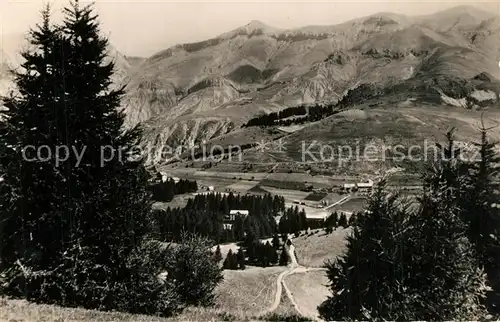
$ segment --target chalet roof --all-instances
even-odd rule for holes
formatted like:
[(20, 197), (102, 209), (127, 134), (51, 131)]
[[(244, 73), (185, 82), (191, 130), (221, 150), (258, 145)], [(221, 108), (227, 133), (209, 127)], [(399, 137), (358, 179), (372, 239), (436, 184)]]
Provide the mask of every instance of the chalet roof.
[(230, 210), (230, 214), (233, 215), (234, 213), (234, 215), (238, 214), (245, 215), (249, 215), (249, 211), (247, 210)]

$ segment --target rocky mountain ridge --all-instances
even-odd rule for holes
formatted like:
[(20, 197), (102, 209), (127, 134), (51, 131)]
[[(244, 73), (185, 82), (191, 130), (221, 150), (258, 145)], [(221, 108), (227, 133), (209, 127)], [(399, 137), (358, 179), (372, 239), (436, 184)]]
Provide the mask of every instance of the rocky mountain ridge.
[[(331, 26), (309, 26), (288, 30), (278, 29), (256, 21), (211, 39), (195, 43), (177, 45), (144, 59), (129, 59), (111, 48), (110, 52), (117, 66), (116, 84), (126, 84), (126, 94), (122, 102), (127, 117), (126, 126), (142, 124), (144, 128), (144, 144), (154, 144), (160, 149), (167, 146), (190, 145), (230, 133), (256, 115), (276, 111), (295, 105), (322, 103), (335, 104), (350, 92), (359, 94), (358, 99), (390, 96), (399, 101), (411, 99), (428, 103), (472, 107), (482, 101), (487, 101), (483, 105), (498, 103), (500, 71), (500, 16), (471, 7), (461, 6), (430, 15), (413, 17), (389, 13), (381, 13)], [(357, 87), (367, 91), (351, 91)]]

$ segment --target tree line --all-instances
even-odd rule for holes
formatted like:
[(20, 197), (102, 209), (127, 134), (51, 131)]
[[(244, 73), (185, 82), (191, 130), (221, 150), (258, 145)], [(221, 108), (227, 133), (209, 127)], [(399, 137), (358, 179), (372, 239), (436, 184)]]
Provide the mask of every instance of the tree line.
[(334, 114), (337, 112), (336, 106), (331, 104), (325, 105), (316, 104), (311, 106), (301, 105), (294, 107), (290, 107), (278, 112), (273, 112), (261, 115), (251, 119), (247, 123), (242, 126), (244, 127), (261, 126), (265, 127), (274, 126), (287, 126), (295, 124), (302, 124), (308, 122), (314, 122)]
[[(289, 265), (289, 258), (287, 253), (284, 248), (288, 239), (286, 234), (283, 234), (280, 239), (276, 233), (271, 242), (263, 243), (257, 239), (255, 235), (249, 234), (239, 246), (237, 252), (234, 252), (230, 249), (223, 262), (223, 268), (231, 270), (244, 270), (248, 264), (249, 265), (264, 267), (275, 266), (275, 265), (284, 266)], [(217, 246), (214, 256), (214, 261), (219, 262), (223, 260), (222, 256), (220, 246)]]
[(192, 193), (197, 192), (198, 186), (196, 181), (192, 181), (185, 179), (181, 179), (177, 182), (171, 178), (164, 182), (154, 183), (149, 186), (149, 190), (152, 195), (152, 200), (156, 201), (167, 202), (171, 201), (174, 197), (176, 195), (188, 193)]
[[(334, 212), (323, 221), (308, 220), (305, 211), (297, 206), (286, 208), (284, 202), (284, 197), (268, 194), (263, 196), (249, 195), (236, 195), (232, 193), (225, 195), (217, 193), (211, 194), (200, 194), (188, 200), (186, 206), (182, 208), (176, 208), (158, 209), (154, 211), (154, 223), (156, 235), (160, 240), (173, 241), (178, 240), (186, 232), (195, 233), (211, 239), (216, 243), (239, 242), (246, 240), (246, 236), (250, 235), (259, 238), (269, 237), (277, 233), (282, 234), (297, 234), (309, 228), (331, 228), (342, 227), (346, 228), (352, 226), (354, 221), (358, 214), (352, 214), (348, 220), (346, 214)], [(230, 210), (249, 210), (249, 216), (236, 216), (231, 229), (224, 229), (224, 216), (229, 214)], [(279, 215), (279, 221), (276, 225), (276, 219)]]
[[(172, 241), (178, 240), (184, 232), (192, 232), (210, 238), (218, 243), (238, 241), (242, 241), (246, 234), (252, 233), (257, 237), (271, 236), (278, 231), (275, 217), (285, 211), (285, 202), (283, 197), (267, 194), (263, 196), (247, 195), (236, 195), (232, 193), (225, 195), (217, 193), (211, 194), (200, 194), (189, 200), (184, 208), (168, 208), (164, 210), (155, 210), (154, 215), (155, 230), (159, 239)], [(223, 229), (224, 217), (229, 214), (231, 210), (249, 210), (249, 215), (245, 217), (237, 215), (231, 229)]]

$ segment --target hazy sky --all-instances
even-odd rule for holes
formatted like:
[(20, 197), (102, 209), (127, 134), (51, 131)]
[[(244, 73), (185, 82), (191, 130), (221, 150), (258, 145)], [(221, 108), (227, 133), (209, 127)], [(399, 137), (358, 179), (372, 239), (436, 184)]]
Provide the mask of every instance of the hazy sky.
[[(175, 44), (204, 40), (244, 25), (253, 20), (259, 20), (271, 26), (285, 29), (310, 25), (330, 25), (379, 12), (392, 12), (410, 15), (429, 14), (461, 4), (473, 5), (500, 14), (500, 0), (471, 3), (459, 1), (426, 1), (404, 2), (400, 1), (384, 2), (371, 1), (355, 2), (325, 1), (319, 2), (307, 1), (240, 1), (223, 2), (205, 1), (158, 1), (96, 0), (95, 7), (102, 23), (102, 29), (117, 49), (128, 55), (147, 56)], [(39, 12), (46, 0), (0, 0), (0, 34), (20, 33), (25, 31), (39, 21)], [(61, 8), (68, 1), (52, 0), (55, 21), (60, 17)]]

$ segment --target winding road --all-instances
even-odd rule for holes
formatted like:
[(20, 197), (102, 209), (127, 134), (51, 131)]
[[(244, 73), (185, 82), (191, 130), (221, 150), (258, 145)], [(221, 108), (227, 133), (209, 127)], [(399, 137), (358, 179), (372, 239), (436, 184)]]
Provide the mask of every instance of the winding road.
[[(274, 301), (272, 305), (267, 309), (265, 313), (270, 313), (277, 309), (280, 303), (281, 298), (282, 294), (284, 288), (287, 295), (291, 302), (294, 306), (299, 315), (305, 316), (307, 315), (300, 311), (300, 307), (294, 299), (291, 292), (285, 283), (284, 280), (285, 277), (293, 274), (305, 273), (313, 271), (326, 271), (326, 268), (310, 267), (305, 267), (298, 264), (296, 259), (293, 245), (290, 245), (290, 247), (285, 249), (288, 255), (291, 260), (291, 264), (289, 265), (289, 269), (281, 273), (278, 277), (276, 281), (276, 285), (277, 289)], [(323, 321), (317, 316), (307, 316), (317, 321)]]

